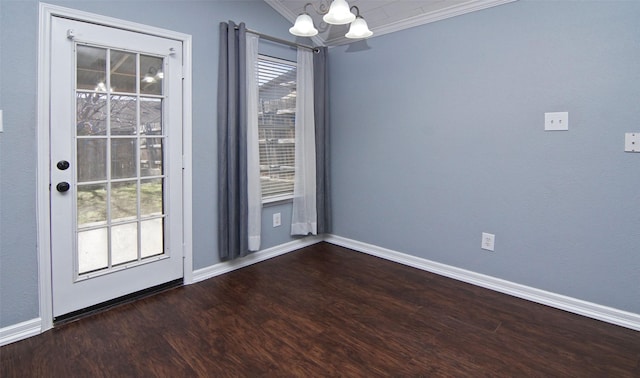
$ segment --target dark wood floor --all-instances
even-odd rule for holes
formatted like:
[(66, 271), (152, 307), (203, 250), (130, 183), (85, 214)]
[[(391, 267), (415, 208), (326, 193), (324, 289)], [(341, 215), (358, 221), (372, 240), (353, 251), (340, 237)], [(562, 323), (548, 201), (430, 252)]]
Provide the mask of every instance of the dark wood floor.
[(178, 288), (61, 326), (35, 337), (0, 348), (0, 377), (70, 377), (305, 376), (444, 376), (467, 377), (494, 376), (640, 377), (640, 333), (508, 296), (328, 244), (323, 243), (193, 285)]

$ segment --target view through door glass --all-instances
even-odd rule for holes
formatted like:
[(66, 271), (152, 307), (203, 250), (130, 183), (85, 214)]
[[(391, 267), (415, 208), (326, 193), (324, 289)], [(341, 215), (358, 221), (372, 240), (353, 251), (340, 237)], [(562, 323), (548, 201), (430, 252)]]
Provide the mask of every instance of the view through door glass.
[(79, 44), (76, 49), (77, 76), (76, 80), (77, 204), (77, 262), (79, 275), (106, 271), (124, 264), (141, 262), (146, 258), (163, 254), (164, 200), (163, 148), (165, 141), (163, 130), (163, 58), (103, 47)]

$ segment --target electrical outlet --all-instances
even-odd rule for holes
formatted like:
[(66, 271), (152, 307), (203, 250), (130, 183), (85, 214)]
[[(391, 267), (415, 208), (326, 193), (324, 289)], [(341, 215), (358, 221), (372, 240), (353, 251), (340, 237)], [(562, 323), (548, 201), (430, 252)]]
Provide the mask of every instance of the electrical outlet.
[(281, 226), (281, 213), (274, 213), (273, 216), (273, 227), (277, 227)]
[(564, 131), (568, 130), (568, 112), (549, 112), (545, 114), (545, 131)]
[(640, 132), (636, 133), (625, 133), (625, 152), (640, 152)]
[(481, 248), (485, 250), (492, 251), (494, 251), (495, 241), (495, 236), (494, 234), (484, 233), (483, 231), (482, 235), (482, 239)]

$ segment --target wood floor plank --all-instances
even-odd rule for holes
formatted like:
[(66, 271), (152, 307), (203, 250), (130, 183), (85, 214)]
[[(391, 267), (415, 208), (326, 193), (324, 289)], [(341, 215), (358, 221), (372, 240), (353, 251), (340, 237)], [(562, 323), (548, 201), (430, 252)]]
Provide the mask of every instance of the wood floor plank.
[(37, 336), (0, 348), (0, 377), (238, 377), (273, 376), (300, 377), (329, 376), (371, 377), (384, 376), (476, 377), (551, 376), (591, 377), (640, 377), (640, 333), (502, 294), (329, 244), (321, 243), (192, 285), (173, 289), (61, 326)]

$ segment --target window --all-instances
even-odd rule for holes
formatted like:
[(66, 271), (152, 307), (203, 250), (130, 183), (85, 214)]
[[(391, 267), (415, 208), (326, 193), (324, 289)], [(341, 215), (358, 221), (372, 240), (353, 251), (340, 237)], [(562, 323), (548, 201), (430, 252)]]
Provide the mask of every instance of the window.
[(258, 79), (259, 96), (258, 103), (258, 123), (260, 170), (260, 177), (263, 203), (271, 202), (293, 198), (295, 167), (295, 131), (297, 67), (295, 62), (260, 55), (258, 61)]

